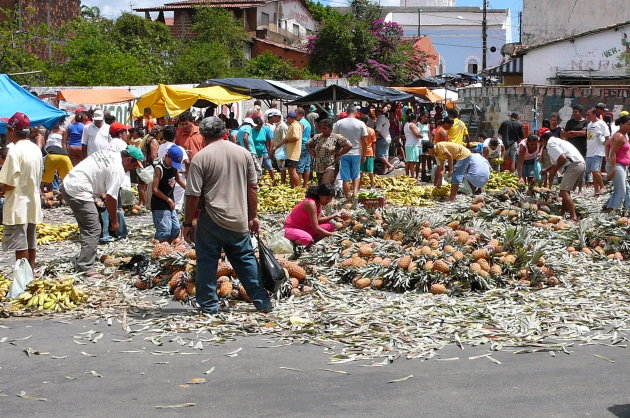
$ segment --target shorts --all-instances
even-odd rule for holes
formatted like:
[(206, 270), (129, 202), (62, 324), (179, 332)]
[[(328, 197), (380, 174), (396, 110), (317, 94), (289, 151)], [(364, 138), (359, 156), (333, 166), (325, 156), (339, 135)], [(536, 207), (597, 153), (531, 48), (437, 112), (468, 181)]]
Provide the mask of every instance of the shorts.
[(3, 235), (2, 242), (4, 251), (20, 251), (37, 249), (36, 224), (28, 223), (30, 224), (8, 225), (3, 225)]
[(45, 159), (43, 176), (42, 177), (42, 182), (47, 183), (52, 183), (54, 179), (55, 173), (56, 171), (62, 180), (72, 170), (73, 166), (70, 158), (66, 155), (53, 154), (49, 154)]
[(311, 154), (306, 151), (303, 150), (300, 157), (297, 168), (297, 173), (301, 174), (305, 172), (310, 172), (311, 170)]
[(271, 159), (266, 156), (257, 156), (256, 158), (258, 162), (258, 163), (262, 168), (264, 170), (273, 170), (273, 165)]
[(365, 158), (365, 162), (360, 163), (360, 171), (364, 173), (373, 173), (374, 171), (374, 157), (372, 156), (366, 156)]
[(377, 141), (376, 148), (377, 157), (380, 158), (389, 158), (389, 150), (391, 142), (391, 138), (390, 140), (380, 137)]
[(596, 156), (592, 156), (586, 157), (585, 163), (586, 167), (585, 169), (587, 174), (594, 171), (599, 172), (601, 171), (603, 156), (599, 156), (595, 155)]
[(532, 159), (523, 161), (522, 173), (524, 178), (533, 178), (535, 175), (535, 168), (536, 158)]
[(253, 154), (252, 153), (252, 157), (254, 164), (255, 169), (257, 176), (257, 178), (259, 181), (262, 176), (262, 169), (258, 160), (258, 159), (257, 155)]
[(466, 174), (471, 160), (470, 156), (462, 160), (456, 161), (451, 179), (451, 184), (456, 185), (462, 184)]
[(288, 168), (297, 168), (299, 165), (299, 161), (297, 161), (286, 159), (288, 160), (284, 160), (285, 162), (285, 167)]
[(411, 163), (415, 163), (419, 162), (420, 152), (420, 147), (416, 146), (405, 146), (405, 150), (406, 162)]
[(349, 181), (354, 180), (359, 178), (359, 171), (360, 167), (361, 157), (357, 155), (353, 155), (349, 156), (344, 154), (340, 159), (340, 177), (342, 181)]
[(506, 158), (508, 158), (511, 162), (516, 163), (518, 159), (518, 145), (515, 141), (513, 144), (508, 147), (507, 146), (506, 154)]
[(573, 191), (578, 185), (582, 179), (584, 175), (585, 171), (585, 163), (580, 161), (576, 162), (572, 162), (566, 167), (560, 186), (560, 191)]

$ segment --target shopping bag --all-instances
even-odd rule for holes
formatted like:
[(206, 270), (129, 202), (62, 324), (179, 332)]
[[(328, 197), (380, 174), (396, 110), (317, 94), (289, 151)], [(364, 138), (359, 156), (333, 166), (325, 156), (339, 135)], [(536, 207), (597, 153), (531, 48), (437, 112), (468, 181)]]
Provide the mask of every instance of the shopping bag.
[(14, 299), (20, 296), (26, 289), (28, 285), (33, 279), (33, 274), (32, 269), (30, 264), (26, 258), (22, 258), (17, 260), (14, 267), (14, 271), (12, 284), (9, 292), (8, 297)]
[(257, 237), (259, 252), (259, 262), (261, 270), (262, 283), (266, 290), (273, 293), (278, 291), (280, 287), (287, 279), (284, 269), (282, 267), (275, 258), (273, 252), (261, 241), (259, 236)]
[(285, 231), (281, 230), (269, 238), (267, 247), (275, 254), (293, 254), (293, 247), (292, 243), (288, 239), (284, 237), (284, 232)]
[(147, 166), (141, 169), (140, 168), (136, 169), (136, 172), (138, 176), (144, 183), (148, 184), (152, 184), (153, 182), (155, 171), (153, 165), (147, 165)]
[(536, 180), (536, 181), (541, 182), (542, 180), (542, 168), (538, 158), (536, 158), (535, 163), (534, 172), (534, 176)]

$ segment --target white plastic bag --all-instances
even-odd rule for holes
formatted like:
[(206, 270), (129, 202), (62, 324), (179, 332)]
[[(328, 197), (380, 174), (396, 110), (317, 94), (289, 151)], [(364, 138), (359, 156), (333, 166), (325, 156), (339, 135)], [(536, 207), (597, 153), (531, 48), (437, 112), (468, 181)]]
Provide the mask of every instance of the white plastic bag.
[(280, 231), (270, 236), (267, 240), (267, 247), (272, 250), (274, 254), (293, 254), (293, 246), (291, 242), (284, 237), (284, 231)]
[(27, 286), (33, 279), (33, 274), (31, 266), (26, 258), (22, 258), (17, 260), (14, 267), (14, 271), (12, 284), (9, 292), (8, 297), (14, 299), (18, 297), (25, 291)]
[(121, 204), (124, 206), (130, 206), (134, 204), (135, 197), (132, 191), (123, 189), (120, 189), (120, 194)]
[(155, 170), (154, 172), (154, 167), (152, 165), (148, 165), (142, 169), (138, 168), (136, 172), (141, 180), (147, 184), (152, 184), (154, 178)]

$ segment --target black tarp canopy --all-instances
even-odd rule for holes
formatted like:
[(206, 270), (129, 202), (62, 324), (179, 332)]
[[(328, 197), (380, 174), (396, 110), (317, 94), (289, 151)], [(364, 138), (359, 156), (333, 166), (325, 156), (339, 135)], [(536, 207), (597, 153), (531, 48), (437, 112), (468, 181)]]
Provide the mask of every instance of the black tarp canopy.
[(345, 101), (350, 100), (358, 100), (375, 102), (376, 101), (401, 101), (408, 100), (414, 96), (397, 90), (381, 86), (355, 87), (348, 87), (336, 85), (331, 85), (294, 100), (288, 104), (304, 104)]
[(222, 86), (232, 91), (250, 96), (262, 100), (272, 100), (276, 99), (285, 100), (293, 100), (299, 97), (299, 96), (272, 84), (265, 80), (249, 78), (225, 78), (221, 79), (208, 79), (195, 87)]

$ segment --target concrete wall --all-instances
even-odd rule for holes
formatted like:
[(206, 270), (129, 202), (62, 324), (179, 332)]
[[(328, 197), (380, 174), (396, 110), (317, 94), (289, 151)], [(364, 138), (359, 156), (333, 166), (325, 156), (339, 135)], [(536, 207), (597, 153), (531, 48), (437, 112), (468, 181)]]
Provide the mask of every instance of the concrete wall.
[(523, 7), (522, 30), (521, 38), (524, 45), (535, 45), (607, 26), (630, 21), (630, 8), (625, 0), (600, 0), (595, 2), (591, 0), (560, 0), (554, 1), (532, 0), (523, 0)]
[(630, 110), (630, 87), (622, 86), (606, 88), (594, 87), (545, 87), (521, 86), (519, 87), (487, 87), (458, 89), (459, 101), (458, 106), (462, 107), (466, 104), (475, 104), (485, 111), (485, 121), (489, 123), (495, 131), (511, 112), (519, 113), (522, 121), (532, 127), (534, 119), (534, 109), (537, 103), (538, 116), (537, 120), (539, 128), (543, 119), (547, 118), (553, 113), (558, 112), (563, 121), (561, 126), (571, 117), (572, 105), (579, 104), (586, 108), (594, 106), (598, 103), (604, 102), (617, 118), (622, 109)]
[(403, 7), (456, 7), (456, 0), (400, 0), (400, 6)]
[(523, 79), (525, 84), (555, 84), (556, 73), (568, 71), (583, 73), (589, 73), (593, 75), (627, 75), (627, 69), (625, 65), (621, 64), (620, 55), (626, 51), (630, 52), (630, 25), (614, 30), (610, 30), (554, 44), (530, 51), (524, 56), (523, 69)]

